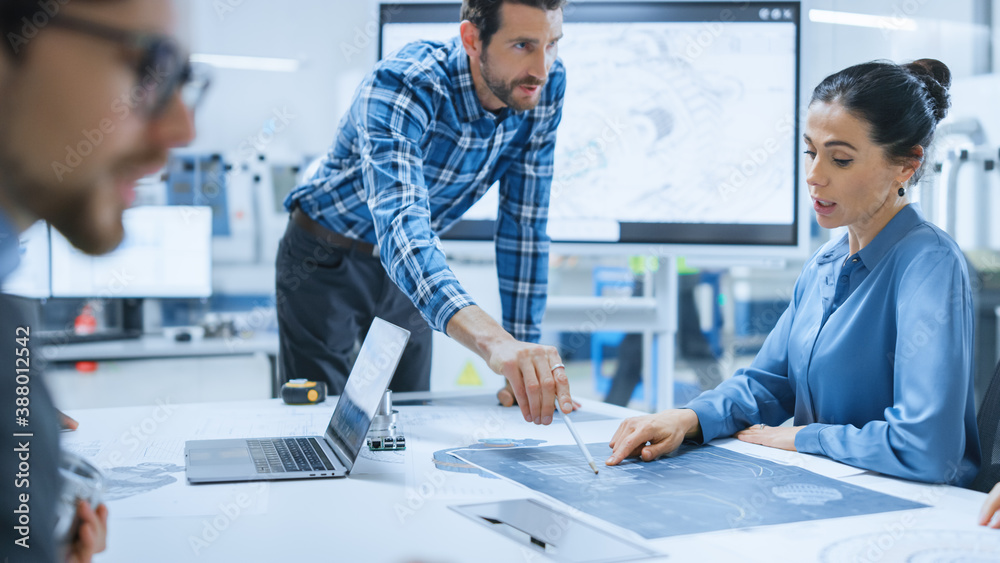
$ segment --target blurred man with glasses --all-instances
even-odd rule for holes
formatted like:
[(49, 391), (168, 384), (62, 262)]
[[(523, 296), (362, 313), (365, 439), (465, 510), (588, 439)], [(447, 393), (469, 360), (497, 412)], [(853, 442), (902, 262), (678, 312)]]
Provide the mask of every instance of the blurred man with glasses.
[[(136, 181), (163, 168), (170, 148), (187, 144), (194, 136), (192, 110), (206, 83), (193, 78), (186, 52), (172, 39), (173, 19), (171, 0), (4, 0), (0, 5), (0, 26), (4, 39), (0, 55), (0, 282), (18, 263), (18, 234), (40, 219), (47, 221), (83, 252), (99, 255), (116, 247), (123, 237), (122, 212), (132, 203)], [(58, 546), (53, 531), (60, 481), (58, 471), (58, 417), (40, 377), (30, 339), (31, 317), (14, 297), (0, 296), (0, 529), (1, 552), (12, 561), (88, 561), (105, 546), (107, 509), (78, 503), (76, 536)], [(15, 369), (30, 364), (29, 382)]]

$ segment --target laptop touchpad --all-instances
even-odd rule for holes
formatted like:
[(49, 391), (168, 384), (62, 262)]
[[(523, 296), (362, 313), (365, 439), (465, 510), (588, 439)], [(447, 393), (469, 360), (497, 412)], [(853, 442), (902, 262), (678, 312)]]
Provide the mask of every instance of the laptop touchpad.
[(189, 457), (191, 462), (205, 465), (244, 465), (252, 460), (246, 447), (228, 447), (226, 448), (195, 450), (189, 452)]

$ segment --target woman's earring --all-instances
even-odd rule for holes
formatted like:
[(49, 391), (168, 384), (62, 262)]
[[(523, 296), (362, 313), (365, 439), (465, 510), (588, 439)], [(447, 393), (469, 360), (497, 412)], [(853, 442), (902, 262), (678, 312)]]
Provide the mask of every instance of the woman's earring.
[(898, 191), (899, 198), (900, 197), (904, 197), (905, 195), (905, 190), (903, 186), (901, 184), (898, 190)]

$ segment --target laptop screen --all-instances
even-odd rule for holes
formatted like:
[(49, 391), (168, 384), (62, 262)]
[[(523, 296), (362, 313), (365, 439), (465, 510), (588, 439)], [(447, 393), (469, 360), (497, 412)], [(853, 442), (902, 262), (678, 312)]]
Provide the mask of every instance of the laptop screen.
[(364, 341), (332, 417), (326, 434), (336, 446), (343, 449), (346, 456), (345, 462), (350, 469), (363, 446), (374, 415), (393, 375), (409, 337), (409, 331), (396, 326), (381, 319), (375, 318)]

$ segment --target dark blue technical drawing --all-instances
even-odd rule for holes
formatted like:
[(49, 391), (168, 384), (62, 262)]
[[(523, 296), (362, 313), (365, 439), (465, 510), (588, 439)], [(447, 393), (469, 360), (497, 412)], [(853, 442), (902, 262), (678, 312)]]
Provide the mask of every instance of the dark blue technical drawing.
[[(527, 448), (457, 450), (452, 453), (464, 460), (554, 498), (574, 508), (636, 533), (647, 539), (731, 529), (922, 508), (926, 505), (881, 493), (819, 475), (799, 467), (784, 465), (712, 446), (682, 446), (677, 452), (653, 462), (630, 459), (615, 467), (601, 466), (599, 475), (593, 474), (576, 445)], [(611, 452), (606, 442), (587, 445), (595, 459), (604, 460)]]

